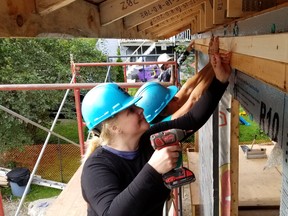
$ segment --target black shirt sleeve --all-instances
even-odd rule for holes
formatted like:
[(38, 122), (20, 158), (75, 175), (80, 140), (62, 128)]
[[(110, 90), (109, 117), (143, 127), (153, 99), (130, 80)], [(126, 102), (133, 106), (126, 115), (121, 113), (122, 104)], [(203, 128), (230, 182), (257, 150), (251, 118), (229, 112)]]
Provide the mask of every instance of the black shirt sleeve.
[(211, 116), (219, 102), (227, 87), (229, 83), (222, 83), (215, 78), (214, 78), (212, 82), (207, 90), (195, 104), (190, 111), (183, 116), (177, 119), (170, 121), (164, 122), (160, 122), (155, 124), (146, 132), (145, 136), (153, 134), (162, 131), (170, 129), (175, 128), (186, 130), (191, 130), (195, 132), (201, 128)]

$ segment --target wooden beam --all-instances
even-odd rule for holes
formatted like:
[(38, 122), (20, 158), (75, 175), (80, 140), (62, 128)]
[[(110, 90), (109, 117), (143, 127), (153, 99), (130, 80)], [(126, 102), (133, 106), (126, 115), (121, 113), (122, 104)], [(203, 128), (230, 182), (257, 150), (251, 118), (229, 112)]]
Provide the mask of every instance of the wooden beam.
[(236, 99), (232, 99), (231, 106), (231, 127), (230, 148), (230, 170), (231, 176), (230, 174), (231, 193), (231, 216), (238, 216), (239, 191), (239, 103)]
[(150, 33), (154, 35), (164, 35), (168, 33), (172, 29), (178, 29), (182, 27), (183, 27), (183, 25), (187, 26), (189, 24), (190, 26), (191, 20), (190, 21), (191, 16), (189, 15), (185, 17), (183, 17), (180, 19), (174, 19), (173, 21), (169, 22), (164, 25), (160, 25), (156, 27), (158, 28), (151, 28), (149, 32), (148, 30), (147, 33)]
[(100, 22), (102, 26), (105, 26), (120, 19), (144, 8), (158, 1), (156, 0), (132, 0), (128, 1), (118, 0), (106, 0), (101, 3), (99, 7), (100, 9)]
[(205, 16), (204, 15), (205, 21), (205, 27), (206, 29), (209, 28), (213, 27), (213, 9), (211, 4), (210, 1), (206, 1), (204, 4)]
[(165, 13), (155, 17), (137, 26), (138, 31), (142, 31), (153, 27), (158, 24), (160, 24), (164, 22), (168, 19), (184, 14), (188, 14), (196, 12), (195, 11), (195, 7), (199, 6), (191, 6), (192, 4), (190, 0), (190, 2), (186, 2)]
[(200, 31), (200, 21), (198, 17), (200, 15), (197, 15), (193, 17), (191, 21), (191, 26), (190, 31), (191, 29), (191, 34), (195, 34)]
[(75, 1), (70, 4), (44, 16), (42, 16), (36, 12), (34, 0), (19, 0), (17, 1), (11, 1), (10, 4), (6, 4), (6, 1), (0, 1), (0, 37), (35, 37), (39, 36), (44, 37), (80, 37), (103, 38), (121, 38), (140, 39), (138, 38), (147, 39), (155, 39), (141, 32), (139, 32), (135, 29), (125, 30), (121, 19), (104, 27), (100, 25), (100, 22), (98, 8), (85, 1)]
[(35, 0), (35, 3), (37, 11), (40, 15), (46, 15), (52, 12), (68, 5), (75, 1), (76, 0)]
[(227, 4), (227, 0), (213, 0), (213, 24), (222, 24), (226, 22), (226, 16)]
[(172, 15), (177, 12), (178, 13), (179, 13), (188, 8), (190, 8), (199, 4), (200, 4), (206, 0), (192, 0), (194, 1), (186, 0), (179, 0), (175, 1), (169, 0), (161, 0), (156, 3), (134, 13), (124, 18), (125, 28), (129, 29), (130, 28), (140, 24), (148, 21), (155, 17), (157, 17), (161, 19), (161, 15), (166, 17), (164, 19)]
[(176, 35), (188, 29), (190, 29), (190, 23), (189, 25), (173, 30), (162, 36), (163, 35), (159, 36), (161, 35), (158, 36), (164, 39), (166, 39), (171, 38), (171, 37)]
[[(182, 29), (184, 25), (186, 27), (188, 24), (190, 28), (190, 24), (192, 22), (188, 19), (184, 19), (183, 17), (183, 19), (176, 21), (170, 24), (170, 25), (160, 29), (160, 30), (153, 33), (151, 33), (151, 34), (159, 36), (163, 36), (169, 34), (171, 34), (169, 33), (178, 29)], [(179, 31), (178, 33), (180, 33)]]
[(241, 17), (243, 15), (242, 6), (242, 0), (227, 0), (227, 17)]
[[(284, 92), (288, 92), (287, 87), (287, 82), (288, 72), (287, 68), (288, 60), (288, 33), (283, 33), (281, 34), (264, 35), (254, 36), (248, 36), (228, 38), (220, 38), (220, 49), (223, 50), (232, 52), (231, 66), (236, 69), (241, 71), (246, 74), (250, 76), (263, 81), (268, 84), (274, 86)], [(208, 50), (209, 38), (203, 39), (197, 39), (196, 42), (195, 49), (207, 54)]]
[(199, 12), (198, 11), (192, 10), (188, 10), (184, 12), (165, 20), (162, 22), (161, 22), (154, 26), (152, 26), (144, 31), (146, 32), (144, 33), (153, 32), (161, 31), (162, 28), (166, 26), (170, 26), (171, 24), (179, 21), (185, 18), (186, 19), (190, 19), (191, 21), (191, 17), (192, 17)]
[(81, 175), (83, 166), (81, 165), (72, 177), (65, 188), (64, 189), (52, 204), (50, 205), (49, 206), (45, 212), (45, 216), (56, 216), (54, 215), (61, 216), (76, 216), (87, 215), (87, 205), (88, 205), (84, 199), (83, 198), (81, 190)]

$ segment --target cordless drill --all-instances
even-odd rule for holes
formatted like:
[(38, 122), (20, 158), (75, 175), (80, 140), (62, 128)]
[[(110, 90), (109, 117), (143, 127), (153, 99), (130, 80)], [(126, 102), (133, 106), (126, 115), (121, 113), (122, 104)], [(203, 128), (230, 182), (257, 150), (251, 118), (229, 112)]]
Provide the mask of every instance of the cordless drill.
[[(178, 159), (176, 168), (173, 169), (167, 173), (163, 174), (163, 176), (164, 184), (170, 189), (176, 188), (190, 183), (195, 181), (196, 179), (194, 173), (190, 170), (182, 166), (182, 151)], [(171, 130), (164, 131), (151, 135), (150, 138), (151, 144), (154, 149), (161, 149), (165, 147), (177, 145), (181, 145), (180, 140), (182, 140), (185, 136), (187, 134), (185, 130), (177, 129), (169, 129)]]

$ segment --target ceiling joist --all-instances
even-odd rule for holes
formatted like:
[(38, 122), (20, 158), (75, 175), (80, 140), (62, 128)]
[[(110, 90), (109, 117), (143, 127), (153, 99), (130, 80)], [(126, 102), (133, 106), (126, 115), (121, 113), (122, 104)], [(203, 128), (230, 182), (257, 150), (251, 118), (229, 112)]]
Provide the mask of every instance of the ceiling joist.
[(35, 0), (36, 9), (39, 14), (43, 16), (44, 15), (46, 15), (54, 11), (64, 7), (71, 3), (75, 1), (76, 0)]
[[(182, 14), (190, 14), (196, 11), (195, 7), (197, 7), (199, 4), (195, 6), (195, 5), (190, 2), (185, 2), (185, 3), (180, 5), (173, 9), (155, 17), (148, 21), (137, 26), (138, 31), (142, 31), (147, 29), (153, 27), (158, 24), (162, 24), (164, 22), (168, 19), (175, 17), (181, 16)], [(185, 16), (187, 15), (183, 15)]]
[(227, 17), (231, 18), (232, 17), (241, 17), (242, 13), (243, 15), (242, 8), (242, 0), (227, 0)]
[(191, 16), (192, 18), (198, 10), (196, 9), (192, 9), (190, 10), (186, 10), (185, 12), (178, 14), (175, 16), (173, 16), (168, 19), (163, 19), (165, 20), (161, 22), (154, 26), (151, 26), (145, 30), (145, 33), (150, 32), (160, 31), (158, 30), (164, 27), (171, 25), (171, 24), (176, 22), (184, 18), (191, 20)]
[[(19, 0), (15, 1), (7, 0), (2, 0), (0, 3), (0, 37), (35, 37), (39, 36), (44, 37), (72, 37), (116, 38), (145, 39), (149, 39), (156, 40), (161, 38), (155, 37), (155, 30), (174, 22), (175, 19), (182, 19), (187, 16), (190, 24), (179, 22), (175, 25), (176, 31), (187, 27), (191, 28), (192, 34), (205, 32), (215, 27), (216, 24), (225, 25), (231, 24), (231, 21), (240, 14), (242, 19), (267, 13), (276, 10), (280, 10), (288, 6), (287, 0), (277, 0), (263, 2), (264, 9), (257, 12), (250, 8), (251, 4), (241, 0), (144, 0), (131, 0), (127, 1), (119, 0), (27, 0)], [(201, 6), (199, 12), (188, 17), (188, 14), (191, 14)], [(161, 33), (162, 38), (172, 34), (166, 31), (165, 35)]]
[(125, 28), (129, 29), (130, 28), (143, 23), (149, 21), (154, 18), (163, 19), (163, 17), (167, 17), (172, 16), (176, 13), (181, 13), (188, 8), (190, 8), (199, 4), (200, 4), (206, 0), (196, 0), (192, 1), (188, 0), (169, 1), (165, 0), (161, 0), (156, 3), (134, 13), (124, 18), (124, 20)]
[(121, 0), (107, 0), (102, 3), (101, 3), (99, 7), (100, 11), (100, 22), (102, 26), (105, 26), (120, 19), (138, 11), (158, 1), (156, 0), (144, 0), (146, 1), (136, 0), (125, 1)]
[(182, 32), (190, 28), (190, 23), (189, 25), (182, 27), (173, 31), (171, 31), (167, 34), (166, 34), (164, 38), (163, 36), (163, 39), (168, 38), (169, 38), (178, 34), (177, 32)]
[[(157, 27), (149, 29), (149, 33), (153, 34), (154, 35), (164, 35), (168, 33), (171, 28), (175, 29), (175, 27), (177, 28), (181, 28), (183, 23), (187, 23), (186, 25), (190, 24), (191, 22), (191, 14), (188, 15), (180, 17), (182, 18), (175, 19), (175, 17), (170, 20), (166, 23), (165, 24), (157, 25)], [(196, 13), (195, 11), (194, 13)], [(168, 28), (168, 32), (167, 30)]]

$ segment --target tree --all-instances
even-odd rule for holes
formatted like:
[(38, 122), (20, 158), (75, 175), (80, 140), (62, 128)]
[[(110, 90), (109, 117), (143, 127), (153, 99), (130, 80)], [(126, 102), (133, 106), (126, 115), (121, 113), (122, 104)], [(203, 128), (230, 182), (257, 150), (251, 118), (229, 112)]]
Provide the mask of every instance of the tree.
[[(74, 62), (106, 62), (106, 57), (99, 51), (95, 49), (96, 39), (14, 39), (9, 39), (0, 39), (0, 84), (30, 84), (53, 83), (69, 83), (72, 77), (70, 67), (70, 54), (73, 54)], [(65, 91), (59, 90), (43, 91), (0, 91), (0, 97), (1, 105), (42, 125), (50, 128), (51, 122), (49, 115), (52, 110), (57, 109), (64, 95)], [(15, 117), (1, 110), (0, 111), (1, 124), (0, 131), (0, 151), (11, 147), (20, 146), (24, 144), (30, 144), (35, 142), (35, 137), (36, 129), (33, 125), (24, 123)], [(77, 82), (103, 82), (106, 74), (106, 69), (102, 67), (82, 67), (77, 78)], [(73, 93), (71, 90), (70, 100), (65, 105), (65, 111), (70, 115), (74, 108)]]
[[(115, 67), (116, 73), (116, 81), (119, 82), (124, 82), (124, 73), (123, 66), (117, 66)], [(116, 61), (117, 62), (123, 62), (120, 56), (121, 55), (120, 50), (120, 49), (118, 46), (117, 52), (117, 56), (119, 56)]]
[[(194, 75), (195, 75), (195, 68), (191, 65), (195, 62), (194, 53), (190, 53), (190, 54), (180, 67), (181, 79), (181, 84), (184, 84), (188, 78)], [(184, 53), (187, 47), (188, 46), (180, 45), (176, 47), (175, 50), (177, 53), (177, 55), (181, 55), (179, 54)]]

